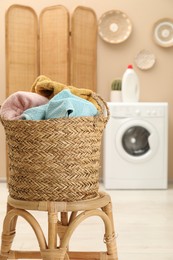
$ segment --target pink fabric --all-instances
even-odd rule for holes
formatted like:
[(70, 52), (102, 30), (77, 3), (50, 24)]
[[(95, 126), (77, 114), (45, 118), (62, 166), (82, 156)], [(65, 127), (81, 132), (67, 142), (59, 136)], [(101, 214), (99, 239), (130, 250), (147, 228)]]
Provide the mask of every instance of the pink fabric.
[(3, 103), (1, 107), (0, 113), (1, 117), (5, 119), (10, 120), (20, 119), (22, 114), (26, 109), (37, 106), (46, 104), (49, 100), (47, 98), (36, 93), (29, 92), (23, 91), (18, 91), (9, 96)]

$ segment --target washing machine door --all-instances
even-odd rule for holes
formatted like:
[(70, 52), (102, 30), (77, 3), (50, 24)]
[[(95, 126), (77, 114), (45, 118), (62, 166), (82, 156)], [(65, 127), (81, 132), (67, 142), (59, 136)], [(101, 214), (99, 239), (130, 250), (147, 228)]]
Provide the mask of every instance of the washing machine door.
[(143, 120), (137, 120), (129, 119), (122, 123), (117, 132), (115, 135), (115, 147), (120, 156), (129, 161), (136, 162), (142, 162), (150, 159), (154, 156), (157, 151), (159, 143), (159, 140), (157, 131), (153, 126), (153, 125)]

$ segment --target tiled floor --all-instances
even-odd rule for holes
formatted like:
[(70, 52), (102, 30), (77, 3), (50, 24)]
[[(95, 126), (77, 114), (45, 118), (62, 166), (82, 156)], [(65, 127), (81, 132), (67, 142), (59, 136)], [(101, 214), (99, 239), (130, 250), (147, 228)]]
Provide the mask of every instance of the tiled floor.
[[(112, 196), (114, 219), (116, 227), (119, 260), (173, 260), (173, 185), (167, 190), (123, 190), (106, 191)], [(102, 222), (98, 219), (94, 217), (87, 220), (77, 229), (71, 239), (70, 248), (72, 250), (85, 251), (105, 251), (105, 246), (103, 242), (103, 238), (104, 230)], [(19, 217), (17, 228), (17, 234), (12, 248), (19, 249), (33, 250), (38, 248), (37, 242), (32, 230), (26, 222)], [(2, 230), (2, 224), (6, 208), (6, 200), (8, 192), (4, 183), (0, 183), (0, 233)], [(47, 232), (47, 215), (44, 213), (33, 212), (40, 223), (45, 233)]]

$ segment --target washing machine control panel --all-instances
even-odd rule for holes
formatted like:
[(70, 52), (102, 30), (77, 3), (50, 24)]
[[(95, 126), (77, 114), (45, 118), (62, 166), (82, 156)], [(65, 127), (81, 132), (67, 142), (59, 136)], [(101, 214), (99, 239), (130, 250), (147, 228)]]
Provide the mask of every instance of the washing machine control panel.
[(160, 105), (161, 103), (131, 103), (132, 104), (126, 103), (113, 103), (109, 102), (108, 105), (108, 106), (110, 110), (110, 116), (115, 117), (164, 117), (166, 103), (162, 103), (163, 104), (162, 106)]

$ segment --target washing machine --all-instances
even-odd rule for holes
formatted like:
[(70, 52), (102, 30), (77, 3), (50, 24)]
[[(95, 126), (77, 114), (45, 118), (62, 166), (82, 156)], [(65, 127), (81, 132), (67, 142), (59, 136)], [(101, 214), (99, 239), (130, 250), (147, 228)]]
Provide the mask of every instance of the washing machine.
[(118, 103), (110, 102), (108, 105), (110, 112), (110, 117), (104, 133), (103, 166), (103, 176), (104, 184), (106, 189), (167, 189), (167, 181), (168, 171), (167, 167), (168, 155), (168, 103), (162, 103), (139, 102), (133, 103)]

